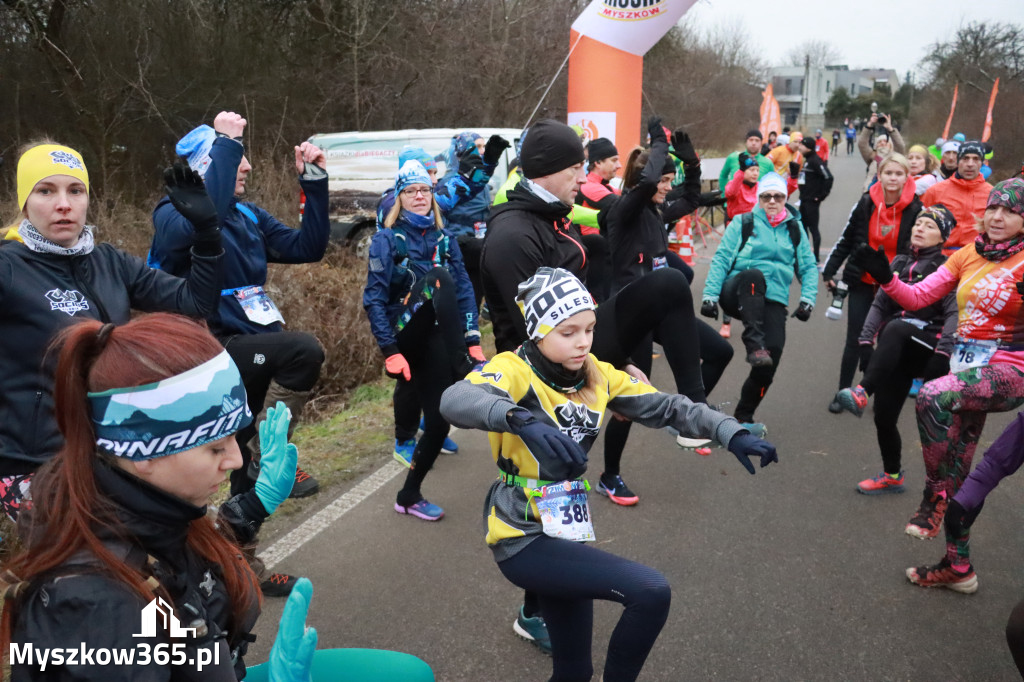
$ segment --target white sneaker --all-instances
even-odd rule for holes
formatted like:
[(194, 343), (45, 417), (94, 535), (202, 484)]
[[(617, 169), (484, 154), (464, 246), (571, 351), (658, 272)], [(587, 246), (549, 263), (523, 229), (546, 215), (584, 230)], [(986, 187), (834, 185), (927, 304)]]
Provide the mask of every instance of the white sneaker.
[(688, 438), (681, 435), (676, 436), (676, 442), (679, 447), (686, 449), (695, 449), (709, 446), (712, 442), (712, 439), (702, 438)]

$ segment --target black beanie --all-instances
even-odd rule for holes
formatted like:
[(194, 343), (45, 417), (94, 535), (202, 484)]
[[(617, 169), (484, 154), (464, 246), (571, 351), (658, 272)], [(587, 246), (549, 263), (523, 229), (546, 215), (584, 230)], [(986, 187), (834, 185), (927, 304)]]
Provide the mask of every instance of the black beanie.
[(588, 157), (589, 163), (595, 163), (614, 156), (618, 155), (619, 153), (614, 144), (606, 138), (600, 137), (593, 140), (587, 145)]
[(751, 137), (755, 137), (763, 140), (763, 137), (761, 133), (758, 129), (751, 129), (747, 134), (745, 139), (749, 139)]
[(673, 156), (672, 154), (667, 154), (663, 166), (662, 171), (662, 175), (670, 174), (674, 174), (677, 172)]
[(808, 149), (810, 153), (816, 152), (816, 138), (805, 136), (798, 142)]
[(520, 154), (522, 173), (525, 178), (532, 179), (547, 176), (583, 162), (584, 158), (584, 150), (579, 137), (573, 129), (563, 123), (550, 119), (544, 119), (529, 127)]
[(967, 154), (974, 154), (984, 159), (986, 152), (982, 142), (975, 140), (969, 140), (962, 143), (958, 151), (958, 161), (962, 159)]
[(929, 218), (934, 221), (940, 230), (944, 242), (948, 239), (957, 222), (955, 216), (944, 204), (939, 203), (931, 206), (926, 207), (918, 214), (918, 218), (924, 217)]

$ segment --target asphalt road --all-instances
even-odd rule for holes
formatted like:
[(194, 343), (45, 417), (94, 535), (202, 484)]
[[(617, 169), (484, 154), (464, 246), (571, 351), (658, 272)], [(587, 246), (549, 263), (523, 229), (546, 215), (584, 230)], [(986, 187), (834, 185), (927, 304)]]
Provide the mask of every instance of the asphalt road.
[[(1011, 608), (1024, 594), (1024, 549), (1020, 543), (1024, 497), (1018, 480), (1009, 479), (991, 495), (974, 529), (973, 553), (981, 587), (975, 595), (923, 589), (906, 582), (905, 567), (937, 562), (945, 550), (941, 539), (924, 541), (905, 536), (902, 529), (920, 500), (924, 472), (911, 401), (900, 419), (908, 493), (872, 498), (855, 493), (855, 483), (882, 470), (869, 411), (862, 420), (825, 409), (836, 388), (845, 323), (825, 319), (826, 295), (821, 291), (810, 322), (789, 321), (787, 346), (776, 380), (758, 412), (780, 454), (780, 462), (750, 477), (726, 450), (716, 449), (709, 458), (678, 449), (669, 433), (635, 427), (623, 463), (623, 476), (642, 499), (636, 507), (622, 509), (597, 494), (590, 497), (599, 547), (660, 569), (674, 588), (670, 616), (640, 678), (644, 680), (796, 681), (801, 680), (1012, 680), (1018, 677), (1004, 642), (1003, 629)], [(550, 675), (550, 660), (513, 634), (511, 627), (522, 594), (499, 573), (483, 540), (482, 500), (495, 471), (483, 433), (459, 431), (460, 454), (441, 457), (424, 484), (425, 495), (448, 512), (439, 524), (396, 514), (391, 507), (403, 477), (393, 478), (287, 557), (276, 568), (311, 577), (316, 591), (309, 622), (319, 630), (320, 646), (385, 648), (413, 653), (431, 664), (439, 681), (544, 680)], [(859, 157), (841, 155), (830, 162), (837, 184), (821, 209), (825, 247), (837, 238), (858, 195), (864, 167)], [(594, 660), (598, 680), (607, 642), (622, 607), (601, 601), (595, 605)], [(710, 399), (734, 403), (748, 368), (735, 333), (736, 357)], [(284, 600), (267, 600), (251, 661), (265, 660)], [(986, 448), (1010, 420), (1012, 413), (990, 417), (981, 444)], [(658, 359), (652, 377), (655, 384), (670, 389), (668, 366)], [(711, 253), (698, 245), (698, 297)], [(593, 483), (602, 469), (601, 438), (591, 454)], [(321, 493), (325, 506), (341, 492)]]

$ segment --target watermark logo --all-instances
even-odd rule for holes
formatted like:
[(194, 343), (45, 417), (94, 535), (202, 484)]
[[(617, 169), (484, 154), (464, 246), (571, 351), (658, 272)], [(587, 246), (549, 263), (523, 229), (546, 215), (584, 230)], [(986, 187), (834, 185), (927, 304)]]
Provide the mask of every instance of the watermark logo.
[(151, 638), (156, 637), (158, 630), (167, 631), (171, 638), (195, 637), (196, 628), (182, 628), (178, 619), (173, 612), (173, 608), (161, 597), (156, 597), (141, 611), (141, 632), (132, 636), (136, 638)]
[[(90, 646), (85, 641), (74, 647), (39, 647), (32, 643), (10, 643), (9, 660), (12, 665), (25, 665), (43, 672), (50, 668), (74, 666), (186, 666), (200, 673), (207, 668), (220, 666), (220, 648), (216, 641), (203, 643), (191, 639), (189, 643), (180, 641), (151, 643), (139, 642), (131, 646), (112, 648)], [(159, 633), (172, 639), (195, 638), (197, 629), (182, 627), (172, 608), (164, 599), (157, 597), (141, 610), (141, 632), (131, 637), (156, 639)]]

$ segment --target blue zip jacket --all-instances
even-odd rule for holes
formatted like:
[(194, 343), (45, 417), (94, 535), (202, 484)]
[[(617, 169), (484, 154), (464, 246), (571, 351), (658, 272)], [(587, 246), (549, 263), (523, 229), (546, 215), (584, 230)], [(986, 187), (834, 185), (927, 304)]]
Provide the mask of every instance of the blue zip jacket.
[[(281, 331), (281, 324), (260, 325), (248, 319), (233, 293), (234, 289), (250, 286), (263, 286), (266, 282), (268, 263), (303, 263), (320, 261), (325, 253), (330, 233), (328, 214), (328, 179), (298, 180), (307, 198), (299, 231), (280, 222), (265, 210), (249, 202), (238, 202), (234, 195), (238, 167), (244, 152), (243, 146), (235, 140), (218, 137), (211, 147), (211, 163), (205, 177), (206, 188), (220, 215), (223, 248), (222, 293), (217, 310), (207, 318), (212, 332), (219, 337), (241, 334), (254, 334)], [(150, 248), (149, 265), (182, 278), (188, 274), (194, 227), (164, 197), (153, 212), (154, 236)]]
[(394, 325), (405, 308), (404, 301), (408, 289), (398, 292), (392, 299), (391, 282), (396, 266), (396, 256), (395, 231), (404, 232), (408, 249), (408, 266), (416, 282), (434, 267), (433, 258), (439, 239), (444, 235), (448, 235), (447, 260), (442, 265), (447, 268), (456, 285), (459, 308), (463, 316), (466, 346), (478, 345), (480, 341), (475, 297), (456, 238), (447, 229), (439, 230), (432, 227), (418, 229), (400, 217), (391, 229), (383, 228), (373, 235), (369, 250), (367, 282), (363, 297), (363, 306), (369, 319), (372, 332), (385, 357), (398, 353)]
[(763, 273), (767, 284), (766, 299), (785, 305), (789, 304), (790, 285), (794, 276), (794, 259), (798, 254), (801, 285), (800, 300), (813, 305), (816, 299), (818, 271), (808, 238), (801, 225), (802, 238), (796, 251), (786, 223), (791, 217), (800, 220), (800, 213), (787, 203), (788, 218), (776, 227), (770, 226), (764, 209), (757, 205), (752, 212), (754, 219), (753, 232), (741, 251), (737, 253), (742, 237), (742, 215), (735, 216), (729, 224), (713, 257), (706, 280), (703, 296), (704, 300), (718, 301), (724, 281), (746, 269), (755, 268)]

